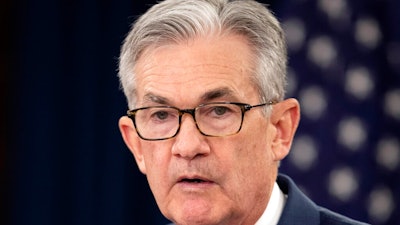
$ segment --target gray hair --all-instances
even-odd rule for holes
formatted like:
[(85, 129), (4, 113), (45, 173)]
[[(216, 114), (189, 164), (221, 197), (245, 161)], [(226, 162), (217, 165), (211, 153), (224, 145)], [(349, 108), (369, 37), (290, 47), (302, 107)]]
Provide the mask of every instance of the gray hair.
[(158, 47), (166, 44), (177, 43), (199, 37), (213, 36), (227, 34), (238, 34), (245, 37), (253, 51), (256, 61), (253, 81), (258, 89), (260, 101), (266, 102), (272, 100), (279, 101), (284, 98), (286, 82), (286, 70), (287, 58), (285, 38), (279, 23), (272, 13), (262, 4), (252, 0), (165, 0), (153, 6), (134, 23), (121, 48), (119, 67), (119, 78), (125, 95), (127, 99), (129, 108), (134, 108), (136, 104), (136, 92), (134, 68), (137, 61), (143, 52), (150, 47)]

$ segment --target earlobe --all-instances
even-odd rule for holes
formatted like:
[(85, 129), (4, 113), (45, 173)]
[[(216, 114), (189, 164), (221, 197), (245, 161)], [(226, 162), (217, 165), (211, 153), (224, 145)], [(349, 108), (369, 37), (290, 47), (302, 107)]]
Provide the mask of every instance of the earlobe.
[(143, 154), (142, 153), (139, 142), (139, 138), (134, 127), (132, 120), (126, 116), (124, 116), (120, 118), (119, 123), (119, 128), (123, 139), (125, 143), (133, 155), (137, 164), (139, 168), (142, 173), (146, 174), (146, 168)]
[(298, 101), (292, 98), (283, 101), (274, 106), (273, 111), (271, 115), (271, 123), (275, 128), (276, 132), (272, 144), (272, 148), (275, 158), (275, 160), (279, 161), (286, 157), (290, 150), (291, 145), (300, 120), (300, 107)]

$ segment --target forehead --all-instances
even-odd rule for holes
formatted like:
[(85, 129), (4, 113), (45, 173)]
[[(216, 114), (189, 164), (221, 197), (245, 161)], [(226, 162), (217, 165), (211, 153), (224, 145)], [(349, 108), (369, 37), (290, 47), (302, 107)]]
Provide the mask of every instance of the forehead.
[(216, 38), (200, 38), (184, 43), (164, 45), (156, 48), (151, 48), (144, 52), (139, 59), (136, 65), (135, 70), (137, 85), (137, 98), (139, 103), (157, 98), (169, 103), (197, 101), (205, 101), (213, 99), (226, 98), (225, 100), (234, 100), (238, 101), (245, 98), (248, 98), (257, 93), (251, 79), (254, 69), (252, 53), (246, 41), (243, 37), (236, 35), (229, 35)]

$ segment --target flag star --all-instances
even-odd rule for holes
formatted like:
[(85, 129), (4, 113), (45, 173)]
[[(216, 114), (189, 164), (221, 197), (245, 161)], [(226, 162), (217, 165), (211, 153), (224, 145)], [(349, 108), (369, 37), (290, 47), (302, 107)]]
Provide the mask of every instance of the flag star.
[(395, 90), (391, 90), (386, 93), (384, 99), (384, 110), (386, 113), (386, 114), (399, 121), (400, 121), (400, 89), (393, 89)]
[(389, 188), (382, 186), (381, 187), (377, 187), (370, 193), (368, 201), (368, 213), (371, 220), (375, 222), (375, 224), (384, 224), (388, 220), (390, 216), (393, 212), (395, 207), (395, 205), (393, 201), (393, 197), (394, 197), (392, 192)]
[(379, 43), (380, 43), (381, 39), (381, 32), (378, 23), (375, 19), (371, 18), (361, 18), (356, 21), (355, 28), (355, 38), (358, 43), (370, 49), (376, 48)]
[(346, 73), (346, 77), (345, 90), (353, 96), (361, 100), (364, 100), (371, 95), (374, 88), (374, 83), (373, 83), (371, 75), (368, 69), (365, 67), (359, 66), (361, 67), (354, 67), (349, 69)]
[(302, 107), (302, 113), (310, 119), (315, 120), (320, 118), (327, 107), (327, 101), (324, 92), (321, 87), (317, 86), (310, 86), (300, 91), (299, 96), (300, 104)]
[(293, 51), (294, 52), (298, 51), (303, 47), (306, 34), (305, 26), (302, 20), (301, 20), (297, 18), (292, 18), (287, 20), (282, 24), (283, 30), (284, 28), (287, 43), (289, 51)]
[(318, 6), (320, 10), (327, 14), (329, 18), (336, 20), (348, 20), (349, 15), (350, 15), (349, 11), (349, 7), (346, 0), (319, 0), (318, 2)]
[(308, 45), (308, 49), (307, 56), (309, 60), (320, 67), (326, 70), (329, 66), (333, 65), (336, 60), (338, 54), (333, 42), (331, 38), (327, 36), (321, 36), (313, 38), (309, 41)]
[(357, 191), (359, 187), (359, 181), (353, 169), (349, 167), (340, 167), (335, 169), (329, 174), (328, 181), (329, 186), (328, 187), (329, 193), (337, 199), (342, 201), (345, 202), (349, 201), (354, 195)]
[(289, 160), (299, 169), (303, 171), (305, 171), (311, 168), (316, 162), (318, 155), (317, 148), (314, 140), (308, 135), (303, 135), (296, 138), (295, 139), (291, 150), (291, 154), (289, 154)]
[(385, 137), (387, 138), (382, 138), (378, 143), (377, 148), (376, 159), (379, 165), (391, 171), (393, 171), (398, 168), (399, 168), (400, 160), (400, 144), (398, 139), (394, 137)]
[(357, 117), (350, 117), (352, 118), (347, 118), (340, 121), (338, 127), (338, 142), (344, 146), (348, 148), (347, 149), (352, 151), (356, 151), (360, 150), (360, 148), (365, 142), (367, 138), (366, 128), (363, 122)]

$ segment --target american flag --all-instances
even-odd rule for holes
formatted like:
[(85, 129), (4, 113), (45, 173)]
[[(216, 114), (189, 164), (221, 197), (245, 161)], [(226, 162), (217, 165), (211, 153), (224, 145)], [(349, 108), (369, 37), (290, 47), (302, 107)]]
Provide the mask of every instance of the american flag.
[(301, 122), (288, 158), (283, 161), (280, 171), (289, 174), (307, 195), (313, 199), (316, 203), (353, 218), (374, 224), (400, 224), (400, 88), (400, 1), (378, 0), (288, 0), (279, 2), (274, 10), (286, 33), (289, 53), (288, 92), (286, 97), (294, 97), (299, 100), (302, 112)]

